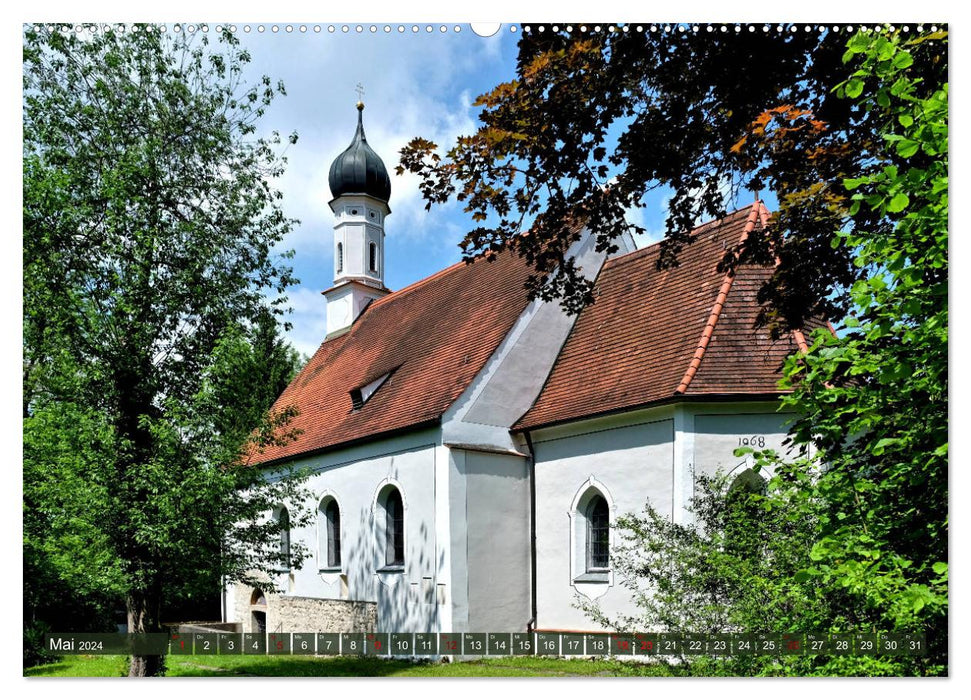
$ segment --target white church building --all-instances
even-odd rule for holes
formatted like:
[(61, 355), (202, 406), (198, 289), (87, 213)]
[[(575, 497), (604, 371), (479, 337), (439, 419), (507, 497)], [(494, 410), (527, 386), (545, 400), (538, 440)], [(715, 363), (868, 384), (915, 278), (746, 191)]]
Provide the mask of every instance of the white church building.
[[(760, 202), (697, 228), (674, 269), (657, 270), (658, 245), (637, 250), (629, 239), (610, 257), (596, 251), (593, 237), (582, 234), (571, 251), (595, 286), (595, 302), (577, 316), (567, 316), (556, 302), (530, 301), (523, 286), (530, 270), (512, 253), (452, 266), (394, 293), (385, 287), (385, 239), (392, 183), (383, 162), (366, 142), (359, 103), (358, 127), (350, 146), (335, 159), (329, 174), (334, 224), (334, 286), (326, 291), (327, 334), (316, 353), (278, 400), (276, 407), (296, 406), (297, 440), (265, 450), (258, 458), (269, 474), (287, 463), (310, 468), (316, 526), (290, 531), (289, 542), (302, 541), (314, 553), (300, 567), (278, 573), (275, 593), (234, 585), (226, 590), (226, 619), (249, 631), (512, 632), (601, 630), (575, 606), (578, 600), (595, 600), (608, 615), (633, 613), (630, 596), (611, 567), (612, 521), (624, 513), (640, 513), (647, 502), (677, 521), (685, 521), (697, 475), (743, 471), (748, 465), (732, 452), (743, 443), (782, 451), (788, 417), (778, 412), (778, 382), (784, 357), (807, 346), (801, 332), (776, 340), (755, 326), (757, 290), (770, 271), (745, 266), (732, 276), (716, 270), (725, 250), (767, 222), (768, 212)], [(275, 517), (288, 518), (283, 503)]]

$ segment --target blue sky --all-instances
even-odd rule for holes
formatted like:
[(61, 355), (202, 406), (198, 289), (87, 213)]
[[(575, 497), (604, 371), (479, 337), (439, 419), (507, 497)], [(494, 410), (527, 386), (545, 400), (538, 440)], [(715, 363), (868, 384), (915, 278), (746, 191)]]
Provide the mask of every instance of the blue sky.
[(471, 224), (456, 202), (425, 211), (414, 176), (394, 176), (398, 150), (418, 134), (443, 145), (475, 130), (478, 110), (470, 105), (478, 95), (513, 75), (517, 35), (502, 31), (489, 38), (477, 37), (465, 24), (457, 34), (450, 24), (447, 32), (406, 31), (385, 33), (379, 24), (373, 34), (365, 24), (360, 34), (352, 23), (346, 33), (323, 24), (319, 33), (309, 24), (306, 32), (269, 31), (259, 33), (255, 24), (247, 34), (239, 24), (237, 34), (252, 55), (251, 71), (284, 81), (288, 95), (277, 98), (261, 122), (263, 131), (299, 132), (298, 143), (287, 148), (287, 173), (275, 184), (284, 194), (282, 205), (286, 214), (302, 221), (283, 244), (297, 252), (292, 263), (301, 283), (288, 293), (293, 310), (291, 340), (301, 352), (312, 353), (325, 336), (324, 301), (319, 292), (332, 285), (332, 214), (327, 204), (331, 197), (327, 179), (330, 163), (351, 142), (356, 122), (357, 83), (364, 85), (364, 121), (368, 142), (382, 158), (392, 178), (391, 213), (386, 222), (386, 285), (397, 290), (461, 259), (457, 245)]
[[(386, 220), (386, 285), (395, 291), (462, 259), (457, 245), (474, 224), (457, 201), (425, 210), (416, 176), (394, 176), (399, 150), (414, 136), (424, 136), (443, 146), (477, 129), (479, 108), (471, 106), (477, 96), (513, 77), (519, 32), (506, 25), (488, 39), (473, 34), (468, 24), (438, 24), (428, 33), (427, 24), (407, 25), (402, 33), (394, 23), (386, 33), (383, 24), (348, 24), (346, 34), (342, 24), (333, 25), (307, 25), (303, 33), (296, 24), (287, 33), (286, 24), (266, 25), (251, 24), (249, 33), (237, 24), (237, 35), (252, 54), (251, 73), (255, 78), (263, 74), (283, 81), (288, 95), (276, 99), (261, 122), (262, 132), (299, 133), (298, 143), (286, 149), (287, 173), (275, 183), (283, 194), (283, 211), (301, 222), (283, 244), (296, 253), (292, 263), (300, 284), (288, 293), (292, 310), (290, 340), (302, 353), (312, 354), (325, 335), (324, 301), (319, 292), (332, 285), (332, 215), (327, 203), (331, 198), (326, 176), (332, 161), (350, 142), (355, 126), (358, 82), (364, 85), (364, 124), (369, 143), (381, 157), (392, 176), (391, 216)], [(656, 240), (663, 225), (663, 193), (654, 193), (643, 211), (631, 211), (631, 219), (651, 232), (640, 243)]]

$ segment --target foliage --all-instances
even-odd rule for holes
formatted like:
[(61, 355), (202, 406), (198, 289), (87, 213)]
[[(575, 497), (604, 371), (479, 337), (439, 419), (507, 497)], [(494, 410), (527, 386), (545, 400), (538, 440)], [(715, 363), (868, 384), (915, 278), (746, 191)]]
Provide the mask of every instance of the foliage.
[[(833, 247), (851, 250), (860, 275), (851, 288), (852, 313), (842, 335), (820, 329), (809, 352), (787, 360), (784, 386), (793, 390), (782, 402), (799, 415), (792, 438), (797, 445), (814, 445), (816, 457), (785, 464), (771, 454), (757, 454), (759, 465), (777, 470), (750, 533), (766, 541), (743, 562), (726, 560), (729, 523), (714, 517), (710, 500), (700, 504), (701, 530), (668, 524), (649, 533), (637, 519), (619, 523), (637, 543), (652, 546), (656, 537), (667, 547), (667, 564), (680, 574), (658, 583), (660, 602), (639, 601), (647, 619), (667, 626), (704, 623), (699, 614), (714, 615), (713, 624), (748, 629), (794, 629), (914, 631), (927, 635), (929, 659), (886, 660), (866, 670), (843, 658), (803, 669), (809, 674), (860, 673), (888, 675), (942, 673), (947, 667), (948, 554), (947, 549), (947, 83), (931, 86), (911, 72), (913, 49), (926, 41), (941, 41), (944, 36), (925, 36), (908, 41), (897, 33), (885, 36), (861, 33), (850, 39), (844, 59), (853, 71), (833, 91), (867, 113), (883, 142), (845, 183), (850, 200), (847, 231), (832, 238)], [(777, 561), (777, 552), (785, 552), (787, 565), (765, 573), (761, 563)], [(704, 605), (694, 597), (716, 591), (733, 593)], [(690, 604), (678, 608), (673, 598), (680, 585)], [(655, 580), (655, 569), (625, 572)], [(793, 599), (810, 603), (793, 617)], [(753, 590), (763, 597), (753, 608), (748, 597)], [(786, 535), (785, 527), (800, 533), (793, 539)], [(863, 229), (875, 217), (882, 225)], [(701, 571), (701, 579), (689, 578), (692, 571)], [(667, 602), (667, 619), (659, 613)], [(634, 556), (629, 548), (620, 559)]]
[[(294, 281), (284, 258), (271, 252), (295, 223), (280, 211), (279, 194), (268, 182), (283, 172), (278, 137), (256, 138), (256, 122), (283, 87), (264, 77), (258, 85), (245, 84), (242, 70), (250, 58), (228, 31), (218, 37), (222, 52), (210, 48), (207, 36), (165, 33), (145, 25), (125, 27), (26, 27), (24, 33), (24, 257), (24, 364), (23, 375), (25, 552), (28, 573), (42, 570), (83, 597), (89, 593), (124, 600), (131, 632), (158, 630), (160, 608), (174, 589), (201, 596), (222, 578), (248, 578), (253, 570), (272, 573), (285, 562), (279, 547), (280, 524), (265, 515), (274, 504), (303, 500), (298, 478), (285, 472), (268, 481), (244, 460), (254, 451), (242, 443), (294, 369), (294, 354), (276, 337), (278, 307), (266, 303)], [(283, 440), (290, 411), (266, 418), (258, 434), (263, 441)], [(135, 657), (131, 673), (153, 673), (160, 660)], [(25, 590), (45, 587), (45, 579), (26, 579)], [(36, 600), (54, 593), (49, 589), (33, 591)]]
[[(788, 26), (776, 31), (682, 31), (564, 31), (548, 26), (522, 36), (517, 78), (478, 98), (483, 126), (441, 155), (428, 140), (416, 139), (403, 150), (399, 169), (419, 173), (428, 206), (456, 195), (477, 221), (497, 223), (472, 230), (462, 244), (467, 257), (512, 247), (536, 267), (530, 290), (546, 299), (565, 295), (564, 306), (574, 312), (591, 300), (590, 288), (566, 259), (572, 221), (583, 220), (605, 250), (629, 225), (624, 213), (654, 187), (673, 189), (659, 267), (674, 265), (696, 219), (719, 216), (738, 190), (771, 188), (780, 202), (770, 224), (724, 255), (724, 270), (743, 264), (773, 265), (774, 274), (758, 295), (765, 308), (759, 320), (775, 330), (822, 327), (821, 317), (840, 321), (841, 333), (817, 329), (811, 350), (786, 362), (784, 408), (800, 414), (791, 441), (817, 456), (787, 466), (761, 454), (760, 463), (775, 470), (756, 529), (766, 534), (765, 550), (783, 558), (779, 573), (768, 572), (758, 558), (738, 557), (725, 547), (726, 523), (714, 503), (701, 504), (700, 515), (714, 518), (710, 532), (630, 518), (622, 523), (651, 556), (666, 556), (672, 571), (631, 565), (625, 573), (651, 580), (662, 603), (639, 598), (646, 619), (670, 627), (821, 625), (828, 630), (922, 631), (933, 646), (926, 666), (874, 666), (864, 673), (939, 672), (947, 665), (947, 348), (948, 76), (946, 31), (871, 29), (853, 35)], [(665, 534), (657, 540), (647, 524)], [(625, 553), (638, 562), (635, 546)]]
[[(827, 467), (811, 488), (827, 505), (804, 576), (816, 585), (852, 594), (873, 625), (886, 630), (921, 629), (926, 632), (934, 659), (947, 663), (948, 535), (948, 363), (947, 253), (948, 173), (947, 81), (934, 82), (914, 71), (914, 53), (927, 43), (943, 43), (944, 34), (926, 35), (910, 40), (900, 35), (858, 34), (849, 41), (844, 59), (853, 71), (835, 92), (871, 115), (885, 147), (844, 184), (851, 194), (850, 225), (832, 243), (853, 252), (860, 275), (850, 290), (853, 306), (845, 335), (818, 333), (812, 350), (803, 357), (790, 359), (786, 369), (787, 383), (795, 390), (784, 403), (804, 416), (796, 427), (795, 440), (817, 444)], [(890, 224), (872, 228), (862, 224), (871, 216)], [(798, 492), (790, 501), (800, 507)]]
[[(680, 633), (758, 632), (782, 635), (793, 632), (852, 632), (872, 629), (873, 618), (858, 592), (825, 585), (803, 574), (830, 505), (810, 484), (813, 459), (781, 463), (770, 450), (758, 454), (758, 461), (778, 469), (761, 492), (740, 487), (740, 476), (731, 483), (726, 476), (698, 477), (696, 493), (689, 508), (694, 517), (687, 523), (677, 523), (648, 504), (642, 515), (625, 514), (615, 521), (618, 542), (611, 555), (617, 578), (630, 590), (637, 614), (624, 616), (607, 616), (595, 601), (578, 598), (578, 606), (605, 628), (631, 632), (658, 630)], [(736, 656), (721, 658), (681, 657), (681, 662), (692, 668), (690, 675), (766, 676), (922, 675), (943, 670), (916, 657)]]
[[(466, 258), (513, 248), (535, 267), (529, 290), (545, 299), (563, 297), (563, 306), (575, 312), (591, 301), (591, 282), (579, 275), (565, 253), (578, 234), (570, 224), (579, 218), (596, 235), (600, 249), (609, 249), (624, 231), (642, 230), (625, 217), (654, 188), (672, 189), (660, 264), (673, 266), (696, 220), (718, 217), (740, 189), (771, 189), (780, 199), (773, 226), (751, 236), (745, 248), (726, 251), (724, 264), (781, 262), (759, 300), (768, 302), (766, 319), (780, 328), (798, 327), (810, 316), (841, 318), (851, 305), (848, 289), (859, 276), (850, 248), (830, 246), (831, 232), (841, 229), (850, 203), (841, 183), (884, 146), (878, 135), (881, 118), (836, 95), (830, 88), (847, 78), (841, 59), (847, 39), (840, 33), (809, 31), (802, 25), (764, 32), (760, 26), (725, 27), (726, 31), (693, 32), (681, 27), (658, 27), (659, 31), (595, 31), (593, 26), (533, 26), (521, 38), (516, 78), (477, 98), (482, 126), (441, 154), (436, 143), (416, 137), (402, 150), (398, 172), (417, 172), (428, 207), (457, 196), (476, 222), (495, 222), (472, 229), (461, 244)], [(935, 86), (946, 80), (946, 54), (939, 40), (913, 45), (911, 75)], [(864, 231), (884, 231), (889, 224), (878, 213), (862, 209), (853, 215)]]

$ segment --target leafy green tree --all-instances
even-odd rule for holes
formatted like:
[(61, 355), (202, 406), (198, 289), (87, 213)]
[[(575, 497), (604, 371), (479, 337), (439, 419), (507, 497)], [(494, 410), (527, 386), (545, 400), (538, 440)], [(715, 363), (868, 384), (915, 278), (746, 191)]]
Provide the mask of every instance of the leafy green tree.
[[(793, 587), (816, 586), (818, 615), (801, 619), (837, 631), (852, 625), (874, 630), (925, 632), (932, 655), (905, 672), (940, 672), (947, 665), (947, 349), (948, 75), (946, 31), (874, 28), (852, 35), (802, 26), (715, 28), (713, 33), (675, 26), (655, 31), (565, 31), (548, 26), (522, 35), (516, 78), (480, 97), (482, 127), (440, 155), (435, 143), (415, 138), (403, 152), (399, 169), (419, 173), (428, 206), (456, 196), (477, 221), (495, 223), (472, 230), (462, 244), (467, 255), (513, 248), (536, 267), (531, 289), (545, 298), (563, 296), (570, 311), (591, 301), (589, 283), (577, 278), (565, 254), (571, 241), (567, 222), (582, 218), (605, 250), (622, 231), (636, 228), (625, 221), (626, 211), (654, 187), (673, 189), (659, 266), (674, 265), (696, 219), (720, 215), (740, 188), (773, 190), (780, 204), (769, 225), (724, 255), (723, 269), (742, 264), (772, 265), (774, 274), (758, 295), (765, 308), (760, 320), (777, 331), (818, 326), (818, 317), (834, 319), (841, 332), (817, 331), (810, 352), (789, 359), (785, 368), (786, 407), (802, 416), (791, 437), (796, 446), (815, 445), (818, 459), (787, 466), (761, 455), (777, 471), (763, 504), (770, 537), (776, 513), (788, 513), (794, 528), (805, 528), (808, 545), (784, 570)], [(711, 620), (730, 620), (744, 602), (728, 597)], [(696, 554), (704, 542), (673, 528), (668, 539), (690, 538), (679, 551)], [(786, 612), (787, 596), (766, 598), (779, 620), (798, 621)], [(774, 590), (772, 580), (751, 569), (746, 585)]]
[[(265, 77), (256, 85), (245, 84), (243, 72), (249, 56), (228, 31), (220, 34), (218, 52), (204, 34), (171, 33), (145, 26), (24, 28), (24, 208), (24, 449), (25, 497), (25, 558), (43, 553), (45, 565), (79, 592), (104, 591), (124, 599), (130, 633), (160, 631), (159, 610), (172, 590), (203, 592), (222, 577), (241, 580), (284, 563), (278, 542), (282, 525), (265, 515), (276, 503), (301, 501), (300, 480), (284, 472), (268, 480), (246, 460), (264, 442), (285, 439), (288, 410), (263, 420), (253, 447), (242, 442), (259, 421), (268, 397), (293, 370), (293, 355), (275, 337), (277, 307), (266, 302), (294, 282), (285, 258), (272, 251), (294, 224), (279, 208), (279, 194), (268, 182), (282, 173), (285, 161), (278, 153), (279, 137), (257, 138), (255, 123), (282, 88)], [(154, 675), (163, 668), (160, 657), (133, 657), (130, 675)], [(291, 523), (300, 524), (300, 511), (293, 509)]]
[[(810, 558), (813, 564), (799, 575), (819, 586), (848, 593), (878, 629), (925, 631), (934, 663), (947, 664), (948, 548), (948, 84), (915, 70), (915, 54), (927, 43), (944, 44), (944, 33), (909, 38), (898, 33), (858, 34), (849, 41), (844, 59), (851, 72), (835, 93), (871, 116), (883, 148), (873, 152), (871, 164), (843, 182), (850, 197), (849, 223), (831, 244), (852, 251), (859, 276), (849, 290), (853, 304), (841, 336), (819, 332), (809, 354), (788, 360), (786, 382), (793, 390), (784, 403), (802, 415), (793, 438), (818, 445), (826, 468), (807, 492), (822, 498), (826, 506)], [(870, 229), (863, 222), (873, 218), (887, 224)], [(799, 507), (798, 492), (791, 504)]]

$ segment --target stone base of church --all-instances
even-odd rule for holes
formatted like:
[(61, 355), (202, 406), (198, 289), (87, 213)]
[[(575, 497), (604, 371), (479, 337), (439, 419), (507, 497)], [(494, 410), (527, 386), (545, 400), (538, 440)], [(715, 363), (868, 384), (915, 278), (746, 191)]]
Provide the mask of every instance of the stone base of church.
[[(261, 625), (266, 632), (369, 632), (377, 630), (377, 606), (375, 602), (317, 598), (288, 595), (268, 592), (261, 596), (257, 589), (237, 583), (234, 587), (234, 603), (235, 621), (240, 623), (243, 632), (259, 632)], [(256, 602), (261, 599), (266, 603)]]

